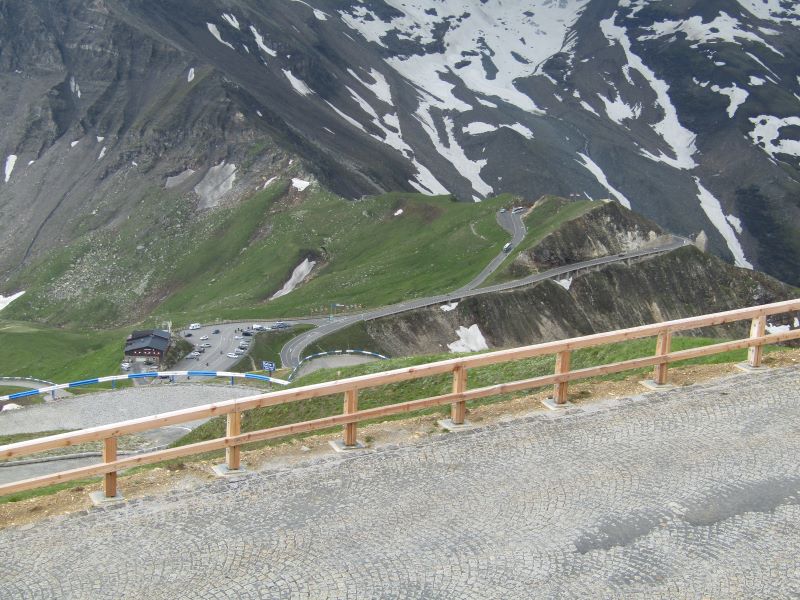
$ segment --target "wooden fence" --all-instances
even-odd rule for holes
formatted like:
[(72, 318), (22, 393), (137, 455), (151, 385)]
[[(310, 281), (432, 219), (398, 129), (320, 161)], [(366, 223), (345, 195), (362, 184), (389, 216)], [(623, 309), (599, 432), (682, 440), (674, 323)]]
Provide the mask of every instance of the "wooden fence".
[[(766, 316), (800, 311), (800, 298), (776, 303), (665, 322), (459, 358), (237, 399), (1, 446), (0, 459), (10, 459), (39, 452), (95, 441), (103, 441), (102, 463), (0, 485), (0, 495), (103, 474), (105, 497), (115, 497), (117, 493), (117, 473), (123, 469), (226, 448), (226, 466), (233, 471), (240, 469), (240, 449), (243, 444), (272, 439), (338, 426), (344, 426), (344, 445), (356, 445), (357, 424), (362, 421), (404, 413), (439, 405), (452, 404), (451, 417), (455, 424), (464, 423), (467, 401), (553, 384), (555, 404), (565, 404), (569, 382), (644, 367), (654, 367), (653, 381), (663, 385), (667, 380), (669, 363), (749, 347), (748, 362), (751, 367), (760, 367), (763, 345), (800, 338), (800, 328), (766, 335)], [(225, 437), (158, 451), (121, 458), (117, 457), (117, 437), (129, 434), (212, 417), (227, 414), (227, 425)], [(241, 415), (248, 410), (342, 393), (344, 398), (342, 414), (245, 433), (241, 433)], [(358, 411), (358, 390), (444, 373), (452, 374), (452, 393)], [(468, 369), (544, 355), (556, 355), (556, 365), (554, 374), (467, 390)], [(576, 370), (570, 368), (570, 353), (579, 349), (657, 336), (654, 355)], [(670, 345), (672, 333), (736, 322), (751, 319), (750, 337), (681, 351), (671, 351)]]

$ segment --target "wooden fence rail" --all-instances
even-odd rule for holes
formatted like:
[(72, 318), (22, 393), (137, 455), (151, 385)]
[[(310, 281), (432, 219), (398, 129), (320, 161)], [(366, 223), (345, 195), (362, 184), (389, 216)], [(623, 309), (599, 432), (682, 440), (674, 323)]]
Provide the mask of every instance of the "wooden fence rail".
[[(240, 469), (240, 449), (243, 444), (267, 440), (339, 426), (344, 426), (344, 446), (356, 445), (357, 424), (363, 421), (410, 412), (434, 406), (450, 404), (453, 424), (464, 423), (467, 401), (549, 385), (554, 385), (554, 402), (561, 405), (566, 401), (569, 382), (633, 369), (654, 366), (654, 383), (666, 384), (669, 363), (748, 347), (748, 364), (752, 367), (760, 367), (763, 345), (800, 338), (800, 329), (766, 334), (766, 316), (800, 311), (800, 298), (787, 301), (590, 335), (558, 341), (464, 357), (237, 399), (1, 446), (0, 459), (10, 459), (43, 451), (95, 441), (103, 441), (103, 463), (0, 485), (0, 495), (7, 494), (87, 477), (103, 475), (105, 497), (114, 497), (117, 492), (117, 473), (123, 469), (211, 451), (226, 449), (226, 468), (234, 471)], [(119, 458), (117, 454), (117, 437), (124, 435), (226, 414), (227, 424), (225, 437), (173, 448)], [(294, 402), (341, 393), (344, 399), (342, 414), (245, 433), (241, 432), (242, 411)], [(451, 393), (358, 411), (358, 390), (444, 373), (451, 373), (453, 380)], [(545, 355), (556, 355), (556, 367), (554, 374), (467, 390), (468, 369)], [(570, 357), (575, 350), (657, 335), (655, 355), (580, 369), (570, 369)], [(681, 351), (671, 351), (671, 337), (676, 332), (724, 324), (751, 319), (750, 337)]]

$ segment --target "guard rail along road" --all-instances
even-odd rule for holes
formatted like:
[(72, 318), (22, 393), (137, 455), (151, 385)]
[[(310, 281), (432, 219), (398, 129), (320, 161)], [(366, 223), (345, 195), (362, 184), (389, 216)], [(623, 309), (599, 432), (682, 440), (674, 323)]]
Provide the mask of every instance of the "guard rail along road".
[[(105, 498), (117, 497), (117, 472), (132, 467), (226, 448), (226, 466), (231, 471), (240, 470), (240, 448), (244, 444), (318, 430), (340, 425), (344, 426), (344, 446), (356, 446), (356, 427), (359, 422), (450, 403), (453, 424), (464, 423), (467, 401), (554, 384), (554, 402), (558, 404), (566, 403), (568, 382), (576, 380), (645, 367), (655, 366), (653, 380), (660, 385), (666, 383), (668, 363), (748, 347), (748, 362), (751, 367), (760, 367), (763, 345), (800, 338), (800, 328), (766, 334), (766, 316), (800, 311), (800, 298), (770, 304), (641, 326), (609, 332), (447, 360), (384, 372), (262, 394), (1, 446), (0, 459), (10, 459), (38, 452), (103, 440), (103, 463), (1, 485), (0, 495), (103, 474)], [(165, 426), (188, 422), (218, 415), (227, 415), (227, 428), (225, 437), (123, 458), (117, 457), (117, 437)], [(245, 433), (241, 433), (241, 418), (244, 411), (325, 396), (342, 392), (344, 398), (342, 414)], [(452, 373), (452, 393), (364, 410), (358, 410), (358, 390), (445, 373)], [(467, 369), (552, 354), (556, 356), (555, 373), (549, 375), (467, 390)], [(579, 349), (657, 335), (655, 355), (570, 371), (570, 352)], [(729, 323), (751, 319), (750, 334), (748, 338), (674, 352), (670, 348), (671, 335), (676, 332)]]

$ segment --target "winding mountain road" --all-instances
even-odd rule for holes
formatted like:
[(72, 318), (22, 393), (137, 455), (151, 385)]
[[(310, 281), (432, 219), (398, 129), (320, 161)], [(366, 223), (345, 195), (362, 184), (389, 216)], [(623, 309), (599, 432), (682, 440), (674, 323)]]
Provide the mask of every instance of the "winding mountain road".
[[(520, 279), (484, 287), (477, 289), (502, 263), (509, 254), (502, 251), (472, 280), (461, 288), (449, 293), (410, 300), (354, 314), (338, 317), (292, 339), (282, 349), (280, 355), (284, 367), (296, 367), (300, 362), (304, 349), (316, 341), (334, 332), (345, 328), (359, 321), (365, 321), (437, 304), (479, 295), (518, 288), (537, 282), (562, 276), (612, 263), (669, 252), (690, 243), (687, 239), (671, 235), (667, 240), (652, 247), (565, 265)], [(526, 230), (520, 216), (509, 212), (497, 212), (497, 221), (504, 229), (512, 234), (511, 246), (516, 247), (524, 238)]]

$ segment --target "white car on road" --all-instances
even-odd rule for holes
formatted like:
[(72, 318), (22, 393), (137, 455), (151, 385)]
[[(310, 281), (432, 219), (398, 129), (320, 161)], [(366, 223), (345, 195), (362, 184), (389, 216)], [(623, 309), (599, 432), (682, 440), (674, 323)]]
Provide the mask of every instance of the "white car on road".
[(232, 352), (228, 352), (226, 356), (230, 358), (239, 358), (239, 355), (236, 354)]
[(208, 335), (204, 335), (199, 338), (201, 340), (208, 340), (209, 338), (209, 336)]

